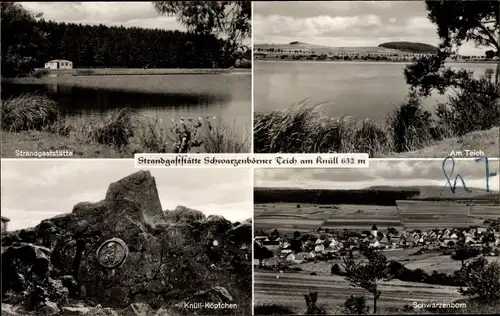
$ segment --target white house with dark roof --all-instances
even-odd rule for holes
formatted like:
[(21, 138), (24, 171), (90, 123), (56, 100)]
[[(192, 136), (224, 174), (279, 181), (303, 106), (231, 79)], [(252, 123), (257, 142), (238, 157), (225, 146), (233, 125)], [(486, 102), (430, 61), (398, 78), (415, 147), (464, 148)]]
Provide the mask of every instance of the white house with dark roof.
[(73, 69), (73, 64), (71, 61), (67, 60), (59, 59), (55, 59), (57, 60), (52, 60), (48, 62), (45, 63), (45, 69)]

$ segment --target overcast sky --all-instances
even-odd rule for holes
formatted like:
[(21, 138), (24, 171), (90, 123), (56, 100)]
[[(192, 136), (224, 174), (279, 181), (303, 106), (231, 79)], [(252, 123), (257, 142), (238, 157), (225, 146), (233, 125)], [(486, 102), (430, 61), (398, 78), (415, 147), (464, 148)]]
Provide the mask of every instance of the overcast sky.
[[(255, 187), (281, 187), (323, 189), (360, 189), (372, 186), (444, 186), (446, 182), (444, 176), (442, 168), (442, 161), (423, 161), (370, 161), (369, 168), (355, 169), (255, 169)], [(475, 162), (471, 160), (457, 160), (454, 174), (460, 174), (465, 180), (466, 185), (471, 188), (485, 189), (485, 164)], [(489, 180), (490, 190), (499, 191), (499, 177), (497, 176)], [(491, 172), (498, 172), (500, 168), (499, 160), (489, 162)], [(451, 161), (448, 161), (447, 168), (451, 168)], [(460, 181), (457, 186), (461, 185)]]
[[(9, 230), (31, 227), (36, 225), (42, 220), (59, 214), (71, 212), (74, 205), (83, 201), (96, 202), (104, 199), (109, 184), (115, 182), (136, 171), (133, 160), (78, 160), (53, 161), (45, 160), (2, 160), (1, 171), (1, 214), (11, 219)], [(172, 209), (179, 205), (199, 210), (208, 215), (221, 215), (232, 221), (241, 221), (252, 217), (253, 207), (252, 169), (218, 169), (152, 169), (151, 173), (155, 178), (163, 210)]]
[[(311, 44), (339, 47), (355, 46), (360, 47), (374, 47), (384, 42), (395, 41), (405, 41), (420, 42), (435, 45), (439, 43), (436, 26), (428, 20), (424, 1), (320, 1), (314, 2), (254, 2), (254, 15), (253, 24), (254, 40), (256, 44), (284, 44), (293, 41), (299, 41)], [(465, 54), (484, 54), (486, 48), (476, 49), (471, 43), (463, 46), (460, 53)]]
[(140, 27), (147, 28), (156, 28), (172, 30), (185, 30), (185, 28), (176, 21), (175, 17), (169, 17), (161, 16), (155, 11), (152, 2), (20, 2), (24, 7), (35, 13), (43, 13), (43, 19), (59, 22), (90, 24), (102, 24), (110, 26)]

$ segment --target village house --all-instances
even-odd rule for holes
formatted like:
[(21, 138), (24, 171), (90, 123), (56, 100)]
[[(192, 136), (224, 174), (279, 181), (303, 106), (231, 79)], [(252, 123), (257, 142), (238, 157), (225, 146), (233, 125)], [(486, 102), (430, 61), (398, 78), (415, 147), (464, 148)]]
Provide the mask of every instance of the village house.
[(324, 252), (325, 250), (325, 246), (322, 244), (317, 244), (314, 249), (314, 252), (319, 253)]
[(2, 216), (1, 217), (1, 232), (6, 232), (8, 229), (8, 222), (10, 222), (10, 219), (6, 217)]
[(271, 258), (263, 261), (263, 266), (268, 267), (270, 267), (275, 268), (279, 266), (279, 262), (278, 258)]
[(298, 253), (300, 254), (292, 254), (294, 253), (290, 254), (286, 257), (286, 261), (291, 262), (297, 264), (303, 263), (305, 261), (304, 254)]
[(363, 243), (369, 247), (380, 249), (400, 249), (418, 247), (426, 251), (449, 250), (453, 250), (457, 244), (463, 242), (473, 247), (477, 247), (484, 251), (485, 247), (491, 249), (489, 256), (500, 256), (500, 232), (490, 228), (475, 229), (477, 228), (461, 229), (451, 228), (436, 229), (425, 231), (419, 230), (407, 231), (403, 230), (385, 234), (377, 230), (375, 225), (372, 230), (364, 231), (363, 234), (349, 232), (345, 230), (343, 234), (339, 232), (334, 234), (329, 234), (325, 231), (321, 238), (312, 237), (301, 243), (300, 252), (294, 253), (299, 247), (292, 249), (292, 241), (287, 238), (272, 240), (265, 236), (259, 236), (255, 238), (257, 242), (264, 240), (264, 244), (275, 244), (273, 245), (265, 246), (279, 256), (264, 261), (264, 265), (268, 267), (279, 267), (280, 259), (292, 264), (300, 264), (307, 261), (322, 260), (333, 258), (339, 258), (344, 255), (350, 250), (358, 250)]
[(67, 60), (58, 59), (56, 60), (52, 60), (46, 63), (45, 64), (45, 69), (73, 69), (73, 64), (72, 62)]

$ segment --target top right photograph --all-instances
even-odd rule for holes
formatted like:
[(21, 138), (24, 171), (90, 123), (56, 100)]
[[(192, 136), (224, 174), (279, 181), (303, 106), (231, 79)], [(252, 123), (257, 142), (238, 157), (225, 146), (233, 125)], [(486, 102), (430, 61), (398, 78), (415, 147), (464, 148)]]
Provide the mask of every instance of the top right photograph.
[(440, 158), (451, 156), (464, 158), (481, 156), (498, 157), (500, 148), (500, 1), (327, 1), (311, 3), (305, 2), (253, 2), (254, 140), (254, 153), (367, 153), (374, 158)]

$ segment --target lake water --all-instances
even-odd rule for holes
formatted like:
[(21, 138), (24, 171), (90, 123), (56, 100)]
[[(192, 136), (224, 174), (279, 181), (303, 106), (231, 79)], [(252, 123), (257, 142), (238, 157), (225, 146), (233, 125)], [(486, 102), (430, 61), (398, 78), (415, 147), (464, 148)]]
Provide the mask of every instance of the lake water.
[(111, 110), (127, 107), (137, 110), (141, 115), (149, 117), (158, 117), (165, 121), (182, 117), (216, 116), (221, 118), (231, 127), (236, 126), (243, 131), (250, 131), (251, 125), (251, 73), (239, 72), (227, 74), (157, 75), (95, 76), (89, 76), (45, 77), (32, 83), (2, 83), (2, 99), (28, 92), (40, 92), (44, 93), (57, 102), (63, 114), (69, 117), (85, 117), (100, 116)]
[[(255, 111), (268, 112), (274, 110), (288, 109), (291, 105), (306, 99), (308, 104), (322, 104), (320, 109), (331, 117), (352, 116), (362, 119), (369, 118), (379, 121), (384, 120), (394, 107), (404, 101), (409, 89), (403, 74), (405, 63), (385, 62), (332, 62), (310, 61), (255, 61), (253, 66), (254, 72), (254, 105)], [(487, 69), (496, 69), (496, 64), (463, 64), (449, 64), (454, 68), (465, 68), (473, 71), (478, 75), (484, 74)], [(425, 108), (432, 110), (436, 102), (446, 100), (443, 96), (436, 95), (422, 101)]]

